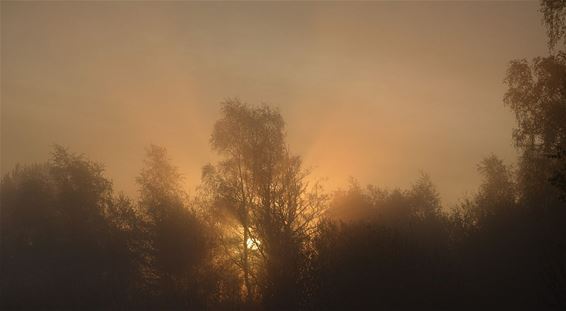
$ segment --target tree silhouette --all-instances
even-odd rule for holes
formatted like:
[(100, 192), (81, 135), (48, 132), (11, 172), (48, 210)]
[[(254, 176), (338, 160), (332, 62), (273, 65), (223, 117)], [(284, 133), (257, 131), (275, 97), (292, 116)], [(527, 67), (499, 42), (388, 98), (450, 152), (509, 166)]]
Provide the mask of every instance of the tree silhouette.
[[(551, 50), (558, 45), (562, 44), (564, 48), (566, 44), (566, 1), (562, 0), (541, 0), (541, 11), (543, 14), (544, 20), (547, 30), (549, 47)], [(562, 43), (561, 40), (565, 40)]]
[(524, 223), (528, 223), (539, 255), (539, 266), (543, 267), (542, 273), (546, 282), (547, 292), (551, 292), (552, 300), (555, 305), (563, 308), (566, 304), (566, 240), (566, 176), (566, 48), (564, 43), (566, 26), (566, 3), (562, 1), (544, 0), (541, 7), (548, 35), (550, 56), (536, 58), (530, 63), (525, 60), (512, 61), (507, 73), (506, 81), (508, 88), (503, 101), (516, 113), (517, 127), (514, 133), (514, 140), (521, 152), (518, 183), (520, 190), (520, 204), (530, 211), (529, 218), (522, 219)]
[[(300, 291), (300, 270), (304, 260), (304, 248), (322, 207), (324, 199), (317, 187), (309, 188), (306, 179), (308, 172), (303, 169), (299, 157), (290, 155), (285, 144), (284, 122), (279, 112), (266, 106), (252, 107), (237, 100), (228, 100), (222, 104), (222, 118), (216, 122), (211, 139), (212, 148), (224, 156), (224, 160), (214, 166), (210, 165), (205, 168), (203, 173), (205, 181), (216, 195), (216, 204), (235, 220), (236, 232), (240, 234), (237, 262), (242, 269), (247, 303), (251, 303), (255, 296), (261, 296), (265, 305), (271, 308), (289, 308), (296, 304)], [(254, 288), (261, 289), (261, 293), (254, 293)]]
[(135, 282), (136, 269), (135, 260), (130, 247), (131, 237), (129, 225), (132, 207), (128, 200), (113, 195), (110, 181), (103, 176), (103, 166), (71, 153), (56, 145), (52, 154), (52, 160), (45, 164), (17, 168), (11, 173), (3, 178), (1, 191), (2, 205), (1, 227), (2, 231), (2, 305), (7, 308), (103, 308), (119, 306), (127, 301)]
[[(206, 295), (215, 293), (201, 293), (199, 287), (204, 280), (199, 274), (211, 256), (212, 243), (206, 224), (189, 208), (186, 195), (182, 189), (181, 176), (176, 167), (170, 163), (165, 149), (152, 144), (147, 150), (145, 165), (137, 179), (139, 187), (139, 209), (144, 220), (145, 229), (146, 261), (144, 274), (149, 291), (154, 297), (155, 308), (203, 308), (206, 304)], [(215, 291), (214, 287), (208, 290)]]

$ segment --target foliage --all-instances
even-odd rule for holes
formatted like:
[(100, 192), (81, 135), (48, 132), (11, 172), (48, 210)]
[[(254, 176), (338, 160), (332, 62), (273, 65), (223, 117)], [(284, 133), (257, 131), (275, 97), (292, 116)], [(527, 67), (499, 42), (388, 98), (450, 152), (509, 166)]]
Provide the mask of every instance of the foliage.
[(280, 113), (266, 106), (252, 107), (237, 100), (228, 100), (222, 104), (223, 117), (216, 123), (211, 138), (212, 148), (225, 158), (215, 166), (211, 165), (206, 166), (203, 171), (204, 180), (214, 198), (214, 207), (218, 209), (218, 214), (226, 215), (226, 224), (231, 225), (232, 234), (227, 234), (225, 243), (229, 255), (237, 255), (234, 261), (242, 270), (242, 278), (248, 304), (260, 297), (265, 306), (272, 308), (296, 308), (300, 302), (301, 271), (305, 265), (307, 245), (324, 200), (317, 186), (310, 187), (307, 181), (308, 171), (304, 170), (299, 157), (290, 155), (285, 143), (284, 123)]
[(123, 197), (113, 195), (110, 181), (104, 178), (102, 166), (55, 146), (50, 163), (17, 168), (2, 179), (1, 191), (2, 207), (1, 227), (2, 233), (2, 251), (3, 305), (11, 309), (23, 304), (37, 308), (97, 308), (118, 306), (128, 300), (135, 283), (137, 255), (132, 252), (134, 231), (133, 212), (131, 202)]

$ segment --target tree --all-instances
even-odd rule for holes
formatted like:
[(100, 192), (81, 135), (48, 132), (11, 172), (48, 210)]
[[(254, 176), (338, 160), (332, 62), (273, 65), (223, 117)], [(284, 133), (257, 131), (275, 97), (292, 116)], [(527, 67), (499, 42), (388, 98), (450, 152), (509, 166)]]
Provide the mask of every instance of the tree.
[(503, 161), (494, 155), (492, 155), (482, 160), (478, 166), (478, 170), (483, 177), (483, 181), (480, 187), (479, 192), (476, 197), (477, 205), (490, 208), (490, 210), (484, 212), (488, 213), (498, 209), (512, 208), (516, 206), (517, 200), (517, 194), (513, 171), (503, 163)]
[(322, 309), (413, 309), (418, 307), (428, 309), (440, 308), (450, 305), (450, 299), (452, 276), (446, 220), (440, 210), (440, 202), (438, 194), (428, 175), (422, 174), (409, 189), (384, 190), (371, 185), (363, 190), (356, 182), (352, 182), (347, 190), (335, 192), (327, 217), (321, 224), (315, 238), (312, 260), (313, 304)]
[(542, 0), (541, 9), (547, 29), (549, 48), (549, 56), (535, 58), (531, 63), (525, 60), (514, 60), (510, 64), (505, 81), (508, 87), (503, 101), (516, 113), (517, 127), (514, 132), (515, 143), (522, 153), (519, 168), (520, 204), (529, 210), (531, 217), (523, 219), (530, 225), (530, 231), (536, 239), (539, 260), (545, 271), (541, 273), (546, 281), (547, 289), (556, 304), (562, 307), (566, 306), (566, 252), (565, 228), (566, 208), (564, 204), (566, 200), (566, 44), (566, 2), (562, 0)]
[(182, 180), (177, 168), (170, 163), (165, 149), (152, 144), (147, 150), (145, 165), (137, 179), (139, 187), (139, 208), (145, 221), (146, 261), (145, 269), (146, 283), (151, 294), (154, 298), (155, 306), (161, 308), (204, 308), (206, 300), (206, 294), (202, 294), (199, 289), (199, 269), (203, 268), (211, 253), (211, 240), (205, 224), (188, 206), (186, 194), (182, 189)]
[(551, 50), (558, 45), (560, 45), (562, 39), (563, 48), (566, 44), (566, 1), (562, 0), (541, 0), (541, 11), (543, 14), (544, 22), (547, 28), (548, 40), (549, 47)]
[(441, 207), (440, 200), (440, 196), (433, 183), (429, 175), (422, 172), (416, 182), (408, 192), (407, 196), (411, 202), (411, 209), (413, 214), (421, 218), (430, 218), (439, 216)]
[[(517, 119), (517, 126), (513, 135), (516, 145), (523, 151), (524, 166), (536, 165), (539, 173), (544, 174), (566, 197), (566, 51), (564, 47), (555, 53), (548, 56), (535, 58), (531, 64), (525, 60), (514, 60), (510, 64), (505, 81), (508, 87), (503, 101), (514, 111)], [(542, 4), (542, 9), (549, 36), (551, 52), (561, 38), (565, 38), (566, 2), (559, 0), (544, 0)]]
[(284, 122), (279, 112), (267, 106), (252, 107), (237, 100), (228, 100), (222, 103), (222, 118), (216, 122), (211, 138), (211, 145), (224, 159), (214, 166), (210, 164), (203, 169), (204, 181), (214, 194), (217, 207), (233, 225), (237, 243), (238, 257), (235, 262), (242, 270), (243, 285), (246, 301), (250, 304), (259, 293), (255, 293), (256, 288), (260, 288), (264, 303), (271, 307), (289, 307), (298, 296), (289, 292), (299, 287), (298, 281), (303, 252), (307, 240), (321, 210), (324, 197), (320, 193), (318, 187), (310, 187), (306, 180), (309, 171), (304, 170), (299, 157), (290, 155), (285, 142)]
[(1, 189), (2, 211), (1, 223), (2, 237), (2, 305), (6, 308), (54, 308), (59, 309), (80, 308), (119, 308), (129, 303), (134, 290), (137, 273), (136, 257), (132, 250), (132, 227), (135, 221), (129, 201), (113, 194), (111, 181), (104, 177), (102, 166), (87, 159), (83, 156), (76, 155), (59, 146), (55, 146), (51, 159), (48, 163), (26, 167), (18, 167), (2, 179)]

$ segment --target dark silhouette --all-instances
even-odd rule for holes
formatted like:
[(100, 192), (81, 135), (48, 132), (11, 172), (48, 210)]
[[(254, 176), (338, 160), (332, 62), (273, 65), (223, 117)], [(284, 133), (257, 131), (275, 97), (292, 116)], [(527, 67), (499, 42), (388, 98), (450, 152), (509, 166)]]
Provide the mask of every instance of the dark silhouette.
[(71, 154), (61, 147), (55, 146), (50, 163), (18, 168), (3, 178), (1, 188), (2, 210), (1, 224), (2, 236), (2, 308), (13, 309), (23, 307), (40, 309), (91, 308), (96, 309), (121, 306), (127, 301), (135, 285), (137, 253), (133, 253), (130, 242), (132, 205), (126, 198), (113, 195), (111, 182), (102, 175), (102, 167), (82, 157)]
[(320, 215), (325, 198), (319, 191), (318, 186), (310, 187), (305, 180), (309, 173), (302, 168), (300, 157), (290, 155), (285, 143), (284, 123), (280, 113), (266, 106), (251, 107), (237, 100), (228, 100), (222, 104), (223, 117), (215, 125), (211, 139), (212, 147), (226, 158), (215, 166), (207, 165), (202, 175), (214, 198), (212, 207), (227, 217), (222, 217), (236, 234), (225, 234), (228, 256), (236, 255), (235, 260), (241, 267), (247, 305), (259, 299), (266, 308), (276, 308), (295, 309), (300, 307), (305, 284), (304, 275), (307, 259), (307, 245), (313, 233), (315, 222)]
[(181, 186), (181, 176), (169, 162), (165, 148), (152, 145), (147, 151), (145, 166), (137, 179), (140, 197), (138, 207), (138, 211), (143, 233), (140, 241), (143, 257), (141, 276), (145, 298), (149, 300), (146, 305), (154, 308), (179, 309), (201, 309), (205, 307), (208, 300), (215, 299), (219, 289), (219, 282), (211, 259), (213, 254), (214, 242), (212, 233), (205, 222), (197, 216), (196, 211), (189, 206), (188, 199)]

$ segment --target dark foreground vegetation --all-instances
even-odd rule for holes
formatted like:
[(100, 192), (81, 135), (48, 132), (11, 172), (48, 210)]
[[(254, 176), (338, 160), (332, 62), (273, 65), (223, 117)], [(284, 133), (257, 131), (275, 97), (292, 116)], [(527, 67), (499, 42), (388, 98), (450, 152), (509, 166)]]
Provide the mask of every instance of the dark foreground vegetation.
[(517, 167), (508, 166), (494, 155), (482, 160), (477, 167), (484, 180), (475, 194), (461, 200), (455, 208), (443, 207), (429, 177), (424, 173), (410, 188), (388, 190), (373, 186), (363, 187), (353, 181), (348, 189), (327, 194), (313, 181), (299, 159), (288, 150), (283, 119), (278, 111), (265, 106), (253, 107), (232, 99), (221, 104), (222, 117), (215, 123), (210, 142), (222, 160), (204, 167), (199, 191), (189, 195), (184, 192), (180, 175), (162, 147), (149, 146), (145, 164), (137, 179), (139, 194), (135, 199), (114, 192), (111, 181), (104, 176), (103, 166), (56, 145), (48, 162), (18, 167), (1, 179), (1, 309), (289, 309), (382, 309), (387, 310), (410, 309), (566, 309), (566, 104), (565, 1), (543, 1), (542, 10), (549, 34), (549, 56), (511, 62), (506, 81), (508, 89), (503, 101), (516, 114), (517, 126), (513, 138), (521, 157)]

